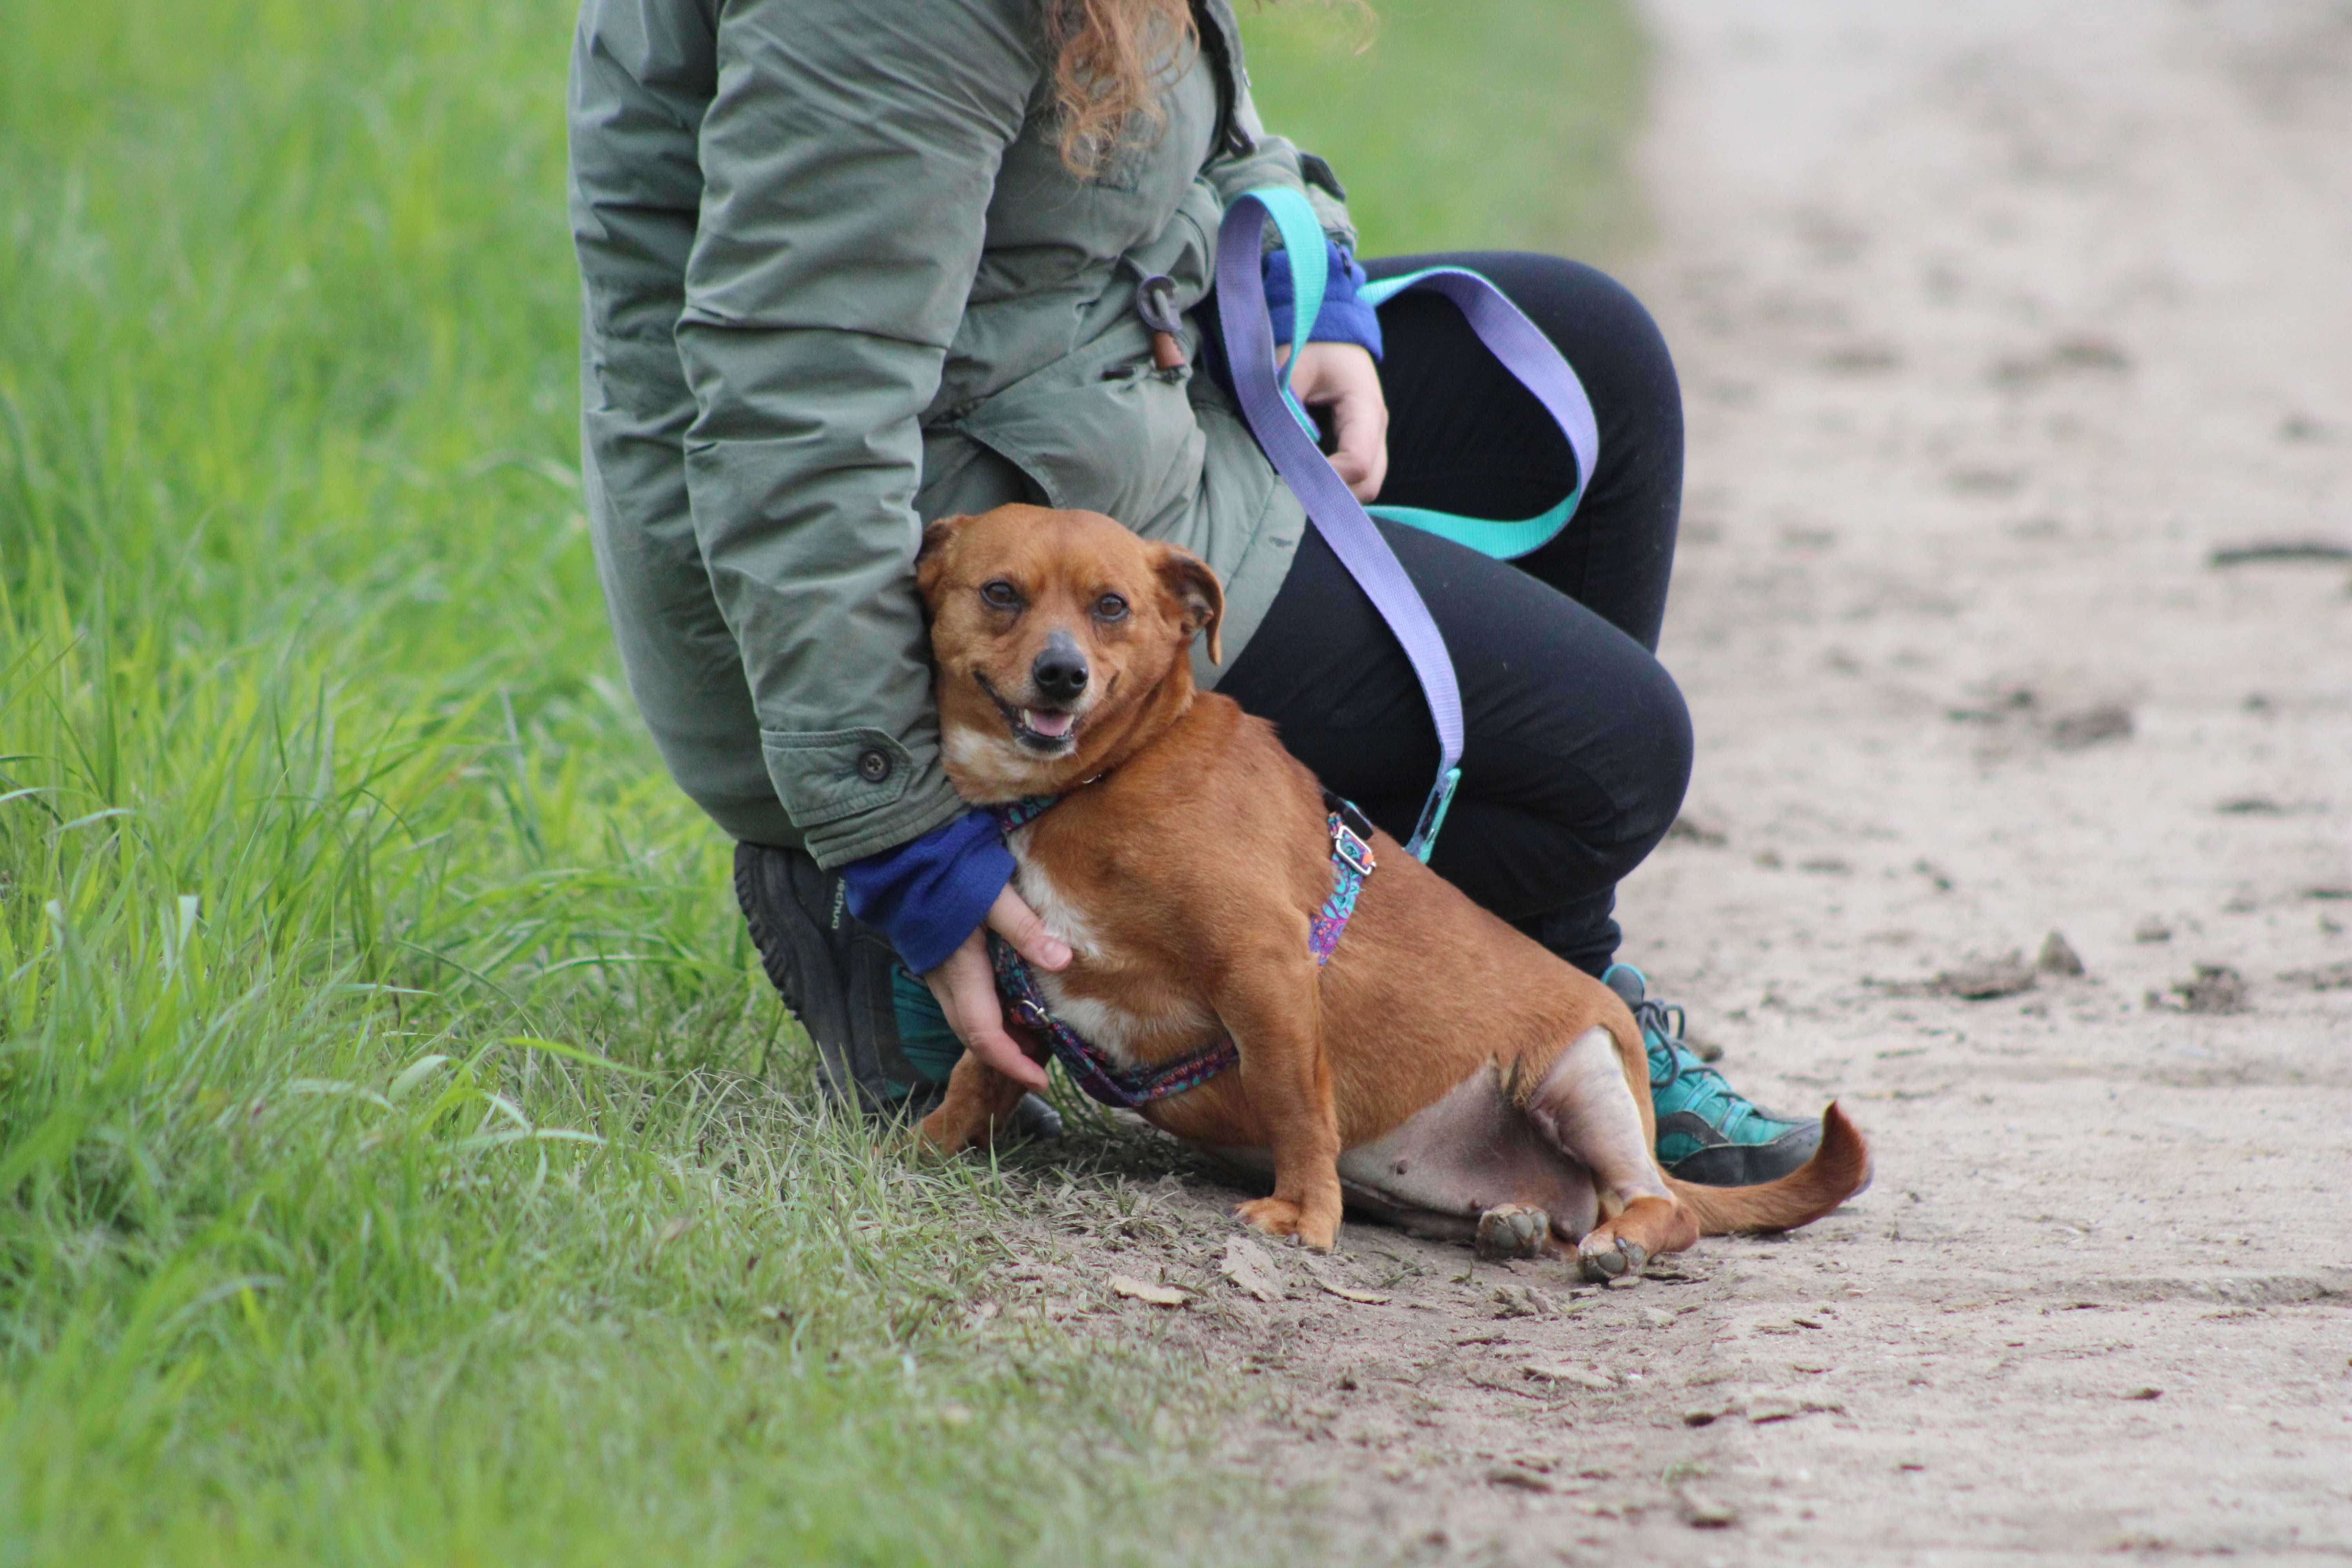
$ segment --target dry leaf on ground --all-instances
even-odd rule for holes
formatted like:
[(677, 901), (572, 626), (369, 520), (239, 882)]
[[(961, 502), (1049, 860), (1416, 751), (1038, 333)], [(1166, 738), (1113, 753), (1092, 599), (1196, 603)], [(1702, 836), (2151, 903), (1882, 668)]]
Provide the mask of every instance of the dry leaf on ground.
[(1538, 1363), (1531, 1362), (1521, 1368), (1526, 1376), (1554, 1382), (1569, 1384), (1596, 1391), (1614, 1391), (1619, 1385), (1611, 1374), (1563, 1363)]
[(1228, 1237), (1219, 1270), (1248, 1295), (1265, 1303), (1282, 1300), (1287, 1293), (1273, 1259), (1264, 1247), (1244, 1237)]
[(1322, 1289), (1332, 1295), (1355, 1303), (1370, 1305), (1386, 1304), (1392, 1299), (1387, 1294), (1344, 1286), (1318, 1278), (1318, 1282)]
[(1110, 1286), (1116, 1294), (1161, 1307), (1181, 1307), (1190, 1299), (1185, 1291), (1174, 1288), (1146, 1282), (1125, 1275), (1116, 1275), (1110, 1278)]

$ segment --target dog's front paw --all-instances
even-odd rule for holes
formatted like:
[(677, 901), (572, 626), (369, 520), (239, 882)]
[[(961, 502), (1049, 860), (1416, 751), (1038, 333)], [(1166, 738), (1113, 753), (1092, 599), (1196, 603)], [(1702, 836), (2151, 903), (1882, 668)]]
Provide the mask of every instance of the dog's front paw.
[(1297, 1234), (1302, 1215), (1300, 1205), (1276, 1196), (1243, 1202), (1234, 1210), (1235, 1216), (1253, 1227), (1269, 1236), (1286, 1238)]
[(1234, 1210), (1237, 1218), (1269, 1236), (1289, 1237), (1318, 1252), (1328, 1252), (1335, 1247), (1339, 1220), (1337, 1205), (1330, 1205), (1332, 1212), (1325, 1213), (1319, 1205), (1302, 1205), (1278, 1196), (1244, 1202)]
[(1637, 1278), (1649, 1258), (1649, 1252), (1639, 1244), (1613, 1234), (1605, 1226), (1587, 1235), (1579, 1244), (1578, 1252), (1580, 1273), (1588, 1282), (1604, 1284), (1615, 1279)]
[(951, 1114), (950, 1106), (942, 1105), (919, 1122), (908, 1141), (909, 1153), (938, 1157), (950, 1156), (975, 1145), (986, 1129), (985, 1121), (975, 1126), (969, 1117)]

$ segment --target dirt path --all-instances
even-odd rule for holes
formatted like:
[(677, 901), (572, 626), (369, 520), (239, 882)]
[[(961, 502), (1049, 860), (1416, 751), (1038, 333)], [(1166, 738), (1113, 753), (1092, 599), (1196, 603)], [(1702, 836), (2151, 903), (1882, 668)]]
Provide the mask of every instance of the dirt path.
[[(1341, 1540), (1440, 1561), (1965, 1562), (2013, 1553), (2352, 1557), (2352, 563), (2209, 563), (2216, 547), (2317, 538), (2352, 546), (2352, 8), (2315, 0), (2079, 0), (2076, 5), (1662, 0), (1651, 9), (1665, 58), (1646, 168), (1662, 232), (1638, 279), (1678, 350), (1692, 414), (1691, 501), (1665, 655), (1694, 702), (1702, 753), (1687, 823), (1625, 895), (1630, 947), (1744, 1086), (1785, 1107), (1842, 1097), (1879, 1142), (1874, 1190), (1794, 1239), (1708, 1243), (1631, 1289), (1573, 1292), (1559, 1269), (1468, 1268), (1467, 1255), (1354, 1226), (1332, 1264), (1276, 1255), (1284, 1300), (1255, 1301), (1221, 1275), (1222, 1194), (1194, 1180), (1141, 1192), (1019, 1289), (1270, 1378), (1282, 1415), (1245, 1442), (1321, 1499)], [(1984, 1000), (1940, 994), (1936, 976), (2014, 948), (2030, 963), (2058, 930), (2089, 970)], [(2207, 963), (2243, 977), (2242, 1012), (2185, 1011), (2172, 988)], [(1194, 1291), (1173, 1310), (1111, 1296), (1115, 1270)], [(1999, 991), (2026, 977), (1992, 973), (1943, 985)]]

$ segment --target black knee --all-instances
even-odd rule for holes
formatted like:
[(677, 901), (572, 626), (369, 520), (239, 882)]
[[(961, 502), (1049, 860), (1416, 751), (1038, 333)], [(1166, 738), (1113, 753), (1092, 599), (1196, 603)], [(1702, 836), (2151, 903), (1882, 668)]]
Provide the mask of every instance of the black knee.
[(1612, 758), (1610, 784), (1615, 809), (1605, 829), (1589, 835), (1597, 858), (1609, 867), (1612, 882), (1628, 874), (1652, 852), (1671, 829), (1685, 796), (1694, 762), (1693, 727), (1687, 705), (1672, 676), (1654, 658), (1644, 658), (1633, 669), (1622, 672), (1616, 686), (1616, 720), (1608, 741)]

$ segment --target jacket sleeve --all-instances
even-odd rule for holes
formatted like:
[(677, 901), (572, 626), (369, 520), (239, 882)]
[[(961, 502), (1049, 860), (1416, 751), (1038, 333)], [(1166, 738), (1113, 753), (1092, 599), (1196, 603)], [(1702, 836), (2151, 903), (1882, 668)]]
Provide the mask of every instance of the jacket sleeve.
[[(1362, 265), (1334, 242), (1326, 240), (1327, 289), (1308, 336), (1311, 342), (1353, 343), (1367, 349), (1376, 361), (1382, 356), (1384, 345), (1376, 310), (1360, 296), (1370, 281)], [(1287, 252), (1276, 251), (1264, 257), (1265, 294), (1276, 343), (1286, 343), (1291, 336), (1296, 310), (1296, 289)]]
[(942, 963), (985, 921), (992, 903), (1014, 874), (1016, 864), (992, 814), (975, 810), (892, 850), (850, 861), (840, 868), (850, 913), (883, 932), (911, 973), (924, 975)]
[(963, 812), (941, 772), (924, 625), (910, 571), (921, 531), (913, 505), (922, 463), (919, 417), (934, 395), (980, 259), (987, 208), (1003, 150), (1020, 131), (1037, 69), (1032, 7), (1016, 0), (961, 0), (916, 5), (865, 0), (730, 0), (718, 14), (715, 95), (698, 130), (703, 192), (675, 341), (696, 411), (684, 445), (693, 524), (720, 612), (742, 655), (771, 777), (809, 852), (828, 868), (915, 838)]

